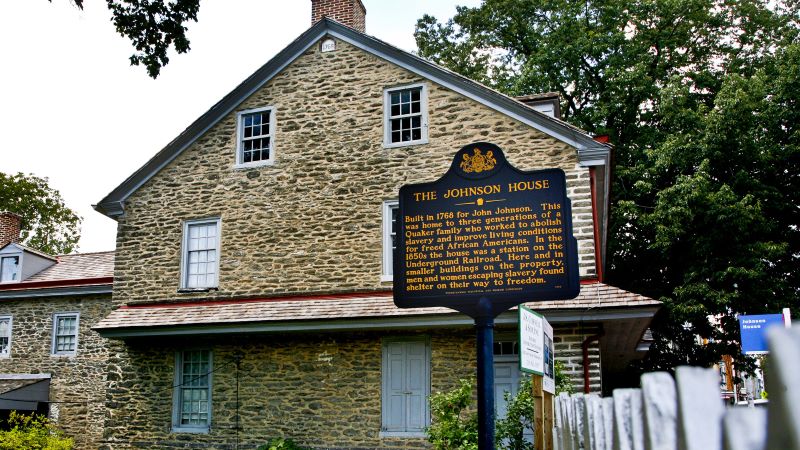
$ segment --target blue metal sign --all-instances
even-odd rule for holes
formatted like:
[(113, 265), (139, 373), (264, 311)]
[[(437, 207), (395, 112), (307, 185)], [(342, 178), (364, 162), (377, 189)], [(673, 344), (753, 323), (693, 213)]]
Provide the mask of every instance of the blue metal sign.
[(767, 314), (763, 315), (739, 315), (742, 354), (763, 354), (768, 353), (768, 350), (765, 333), (767, 328), (775, 325), (784, 326), (784, 319), (782, 314)]

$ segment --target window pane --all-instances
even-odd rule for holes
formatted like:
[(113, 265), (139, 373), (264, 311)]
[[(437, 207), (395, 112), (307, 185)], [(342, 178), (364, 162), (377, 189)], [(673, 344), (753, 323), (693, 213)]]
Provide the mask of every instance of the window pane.
[(3, 257), (0, 266), (0, 282), (18, 281), (18, 267), (19, 257), (15, 256), (13, 257)]

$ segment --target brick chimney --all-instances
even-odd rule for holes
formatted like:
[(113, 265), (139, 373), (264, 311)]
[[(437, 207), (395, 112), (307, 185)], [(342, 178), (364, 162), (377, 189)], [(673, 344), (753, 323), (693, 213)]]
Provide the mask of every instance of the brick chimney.
[(324, 17), (327, 17), (347, 26), (363, 33), (365, 32), (365, 18), (366, 10), (360, 0), (312, 0), (312, 26)]
[(21, 223), (22, 217), (18, 214), (6, 211), (0, 211), (0, 249), (11, 242), (18, 242), (20, 237)]

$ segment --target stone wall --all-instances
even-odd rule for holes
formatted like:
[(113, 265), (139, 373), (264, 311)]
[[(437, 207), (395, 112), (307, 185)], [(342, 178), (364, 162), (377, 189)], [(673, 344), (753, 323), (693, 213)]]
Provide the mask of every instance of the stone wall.
[[(237, 352), (243, 355), (238, 372), (238, 415), (240, 448), (253, 448), (275, 437), (288, 437), (300, 444), (323, 449), (428, 448), (424, 438), (381, 438), (381, 380), (382, 338), (428, 335), (431, 352), (431, 387), (433, 392), (454, 388), (460, 378), (474, 377), (475, 369), (474, 341), (471, 330), (338, 334), (304, 334), (171, 342), (167, 344), (145, 341), (114, 345), (110, 362), (109, 385), (109, 411), (104, 448), (179, 448), (191, 443), (191, 448), (234, 448), (237, 437), (237, 372), (234, 356)], [(171, 433), (175, 352), (188, 346), (195, 348), (211, 348), (214, 357), (212, 423), (208, 434)]]
[[(382, 340), (387, 337), (418, 336), (423, 335), (429, 338), (431, 354), (431, 393), (448, 390), (458, 386), (458, 379), (475, 377), (475, 346), (474, 329), (422, 330), (412, 332), (397, 332), (266, 335), (257, 337), (175, 340), (170, 342), (134, 341), (126, 345), (115, 343), (111, 351), (108, 395), (110, 408), (103, 448), (113, 449), (144, 448), (235, 448), (237, 415), (237, 372), (234, 355), (239, 353), (243, 356), (238, 369), (238, 437), (240, 448), (251, 448), (277, 437), (288, 437), (300, 444), (319, 449), (415, 449), (430, 448), (424, 438), (381, 438), (381, 380)], [(171, 433), (175, 352), (187, 348), (207, 348), (213, 350), (214, 366), (212, 396), (212, 423), (208, 434)], [(576, 392), (581, 391), (583, 372), (566, 342), (580, 339), (589, 329), (576, 325), (558, 327), (557, 357), (568, 364)], [(592, 380), (599, 388), (599, 365), (592, 361)], [(497, 330), (505, 335), (514, 336), (514, 329)], [(596, 342), (591, 353), (597, 358)]]
[[(382, 202), (396, 198), (400, 185), (436, 180), (447, 170), (456, 151), (466, 143), (489, 140), (503, 148), (510, 163), (523, 170), (559, 167), (567, 172), (569, 193), (573, 203), (574, 232), (579, 241), (581, 276), (595, 275), (589, 170), (577, 165), (577, 150), (530, 127), (339, 40), (336, 51), (321, 53), (316, 44), (241, 104), (237, 111), (272, 105), (277, 118), (274, 165), (235, 170), (236, 111), (232, 112), (128, 198), (125, 216), (119, 219), (114, 297), (117, 302), (223, 298), (316, 292), (372, 291), (391, 288), (391, 282), (382, 282)], [(221, 216), (221, 248), (218, 289), (202, 293), (179, 293), (182, 223), (186, 220)], [(429, 144), (387, 149), (383, 147), (383, 89), (418, 82), (428, 86)]]
[[(51, 373), (50, 396), (50, 416), (67, 435), (74, 438), (78, 449), (97, 448), (101, 437), (105, 413), (105, 392), (107, 349), (107, 341), (91, 330), (92, 326), (111, 311), (111, 300), (109, 295), (94, 296), (33, 298), (21, 300), (7, 300), (0, 303), (0, 314), (13, 316), (10, 357), (0, 359), (0, 374), (28, 374)], [(53, 324), (53, 313), (80, 312), (77, 352), (75, 356), (51, 356)]]

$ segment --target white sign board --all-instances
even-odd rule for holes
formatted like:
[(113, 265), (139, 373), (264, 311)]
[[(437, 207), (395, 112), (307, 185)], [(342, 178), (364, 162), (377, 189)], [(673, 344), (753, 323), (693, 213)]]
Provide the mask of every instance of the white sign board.
[(521, 305), (519, 309), (519, 326), (520, 334), (519, 343), (520, 367), (521, 371), (543, 376), (543, 390), (551, 393), (555, 393), (554, 370), (553, 328), (543, 316)]

